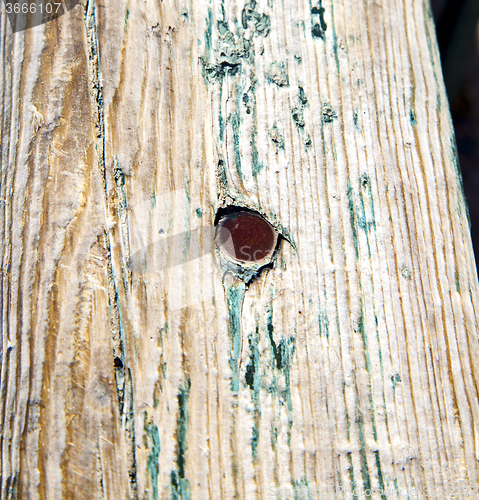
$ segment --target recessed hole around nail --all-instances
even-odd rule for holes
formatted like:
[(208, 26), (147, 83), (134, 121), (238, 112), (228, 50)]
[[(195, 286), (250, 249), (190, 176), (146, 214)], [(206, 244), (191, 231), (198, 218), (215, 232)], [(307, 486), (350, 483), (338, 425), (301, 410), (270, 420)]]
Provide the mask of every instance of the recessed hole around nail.
[(223, 253), (233, 260), (239, 261), (248, 264), (258, 264), (267, 263), (272, 257), (277, 245), (278, 235), (276, 231), (270, 223), (262, 217), (259, 213), (239, 207), (229, 207), (228, 209), (224, 209), (224, 213), (218, 217), (215, 237), (216, 243)]

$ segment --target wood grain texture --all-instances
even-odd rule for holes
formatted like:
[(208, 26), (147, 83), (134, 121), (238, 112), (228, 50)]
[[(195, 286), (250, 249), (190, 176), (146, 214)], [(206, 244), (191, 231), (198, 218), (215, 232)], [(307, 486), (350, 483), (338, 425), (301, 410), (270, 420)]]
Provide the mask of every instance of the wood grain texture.
[[(0, 379), (1, 499), (331, 499), (476, 498), (478, 489), (479, 403), (478, 283), (447, 100), (444, 89), (431, 14), (422, 0), (312, 0), (215, 0), (163, 1), (87, 0), (53, 22), (13, 35), (1, 4), (1, 187), (2, 325)], [(258, 210), (283, 236), (274, 264), (248, 283), (226, 271), (212, 238), (217, 210), (230, 204)]]

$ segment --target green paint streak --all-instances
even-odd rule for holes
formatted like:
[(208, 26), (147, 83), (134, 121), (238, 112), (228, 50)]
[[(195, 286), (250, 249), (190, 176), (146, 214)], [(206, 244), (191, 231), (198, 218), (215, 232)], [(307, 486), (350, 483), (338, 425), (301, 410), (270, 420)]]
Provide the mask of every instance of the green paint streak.
[(293, 487), (294, 495), (294, 500), (312, 500), (311, 493), (308, 481), (304, 479), (299, 480), (299, 481), (292, 479), (291, 483)]
[(323, 332), (328, 340), (329, 338), (329, 320), (326, 311), (324, 311), (319, 313), (318, 317), (319, 331), (319, 336), (323, 336)]
[(156, 199), (156, 193), (157, 192), (153, 191), (151, 199), (151, 208), (153, 211), (156, 207), (157, 200)]
[(127, 5), (126, 9), (124, 23), (124, 31), (126, 32), (127, 30), (129, 18), (129, 12), (130, 14), (129, 8)]
[(256, 461), (259, 438), (259, 428), (261, 412), (260, 401), (261, 376), (259, 371), (260, 365), (260, 354), (258, 346), (259, 342), (259, 328), (257, 324), (255, 334), (249, 336), (248, 340), (251, 354), (250, 356), (250, 360), (246, 369), (245, 380), (251, 391), (251, 395), (254, 406), (254, 420), (252, 442), (251, 440), (253, 460)]
[[(372, 222), (368, 222), (367, 219), (365, 206), (363, 194), (363, 189), (370, 189), (371, 183), (369, 176), (367, 174), (363, 174), (360, 178), (359, 183), (359, 194), (360, 208), (361, 216), (358, 216), (358, 227), (364, 230), (367, 244), (368, 248), (368, 254), (371, 259), (371, 251), (369, 239), (369, 233), (372, 227), (376, 228), (375, 224), (374, 217)], [(372, 205), (372, 197), (370, 196), (371, 207)]]
[(273, 357), (276, 362), (276, 366), (278, 370), (281, 370), (283, 365), (282, 361), (282, 357), (281, 350), (277, 346), (274, 340), (273, 334), (274, 328), (272, 322), (273, 312), (272, 306), (268, 312), (267, 321), (267, 329), (269, 337), (271, 344)]
[[(250, 86), (247, 93), (243, 95), (243, 101), (245, 101), (245, 95), (248, 99), (247, 112), (252, 112), (253, 125), (251, 129), (251, 137), (250, 141), (252, 161), (252, 175), (256, 178), (258, 174), (263, 168), (263, 164), (259, 160), (258, 156), (258, 152), (256, 144), (257, 130), (257, 110), (255, 94), (256, 78), (252, 74)], [(241, 92), (237, 92), (238, 97), (241, 97)], [(238, 109), (240, 106), (240, 101), (238, 104)]]
[(354, 493), (357, 491), (356, 483), (354, 475), (354, 471), (353, 467), (352, 456), (350, 452), (348, 455), (350, 466), (349, 470), (351, 485), (353, 494), (353, 498), (358, 498), (357, 494)]
[[(164, 343), (164, 337), (168, 330), (168, 324), (166, 323), (164, 328), (160, 328), (160, 343), (162, 351), (163, 352), (165, 352)], [(160, 366), (162, 370), (163, 378), (166, 379), (167, 377), (167, 364), (163, 361), (163, 357), (160, 363)]]
[[(471, 222), (469, 210), (464, 193), (463, 180), (459, 163), (459, 159), (457, 149), (457, 145), (453, 134), (450, 140), (450, 144), (451, 160), (454, 167), (455, 174), (457, 186), (460, 202), (459, 206), (462, 206), (466, 217), (469, 228), (471, 227)], [(461, 212), (460, 208), (458, 212)], [(452, 123), (450, 126), (452, 127)]]
[(288, 411), (289, 420), (288, 439), (288, 446), (292, 445), (291, 444), (291, 430), (293, 423), (293, 412), (291, 396), (290, 362), (291, 362), (294, 352), (294, 337), (290, 337), (288, 340), (282, 339), (279, 345), (279, 349), (281, 353), (281, 358), (283, 365), (283, 371), (285, 378), (286, 387), (285, 392), (286, 392), (285, 397), (287, 405)]
[(171, 500), (191, 500), (191, 492), (189, 482), (185, 475), (185, 469), (187, 442), (187, 435), (189, 418), (188, 409), (189, 392), (191, 385), (190, 380), (186, 379), (183, 387), (180, 387), (177, 398), (178, 400), (178, 409), (176, 437), (177, 441), (176, 452), (176, 470), (172, 470), (170, 475), (171, 491), (172, 491)]
[(147, 468), (150, 478), (152, 490), (152, 499), (155, 500), (159, 499), (158, 490), (159, 460), (159, 457), (161, 448), (158, 427), (148, 420), (146, 411), (144, 414), (145, 447), (151, 449), (147, 462)]
[(241, 347), (241, 313), (246, 287), (244, 282), (240, 281), (235, 283), (227, 288), (227, 300), (229, 319), (228, 331), (232, 342), (232, 354), (229, 361), (230, 367), (232, 371), (232, 378), (230, 387), (232, 392), (238, 393), (239, 389), (239, 374), (238, 365)]
[(346, 412), (345, 416), (346, 420), (347, 437), (349, 441), (350, 439), (350, 433), (351, 423), (350, 418), (348, 413)]
[(414, 110), (411, 110), (410, 113), (410, 121), (413, 127), (414, 126), (418, 123), (417, 122), (416, 116)]
[(276, 446), (278, 439), (278, 428), (272, 424), (271, 425), (271, 442), (272, 450), (275, 454), (276, 452)]
[[(278, 345), (275, 343), (273, 333), (274, 329), (272, 321), (273, 315), (272, 303), (268, 310), (267, 321), (267, 328), (269, 339), (271, 344), (272, 364), (278, 370), (282, 372), (285, 378), (285, 388), (280, 395), (286, 403), (289, 418), (288, 441), (288, 446), (290, 446), (291, 434), (291, 429), (293, 422), (293, 412), (291, 396), (290, 366), (295, 348), (295, 340), (293, 336), (288, 339), (281, 339)], [(277, 387), (272, 387), (271, 392), (275, 391)]]
[(258, 157), (258, 153), (256, 145), (256, 136), (257, 134), (256, 127), (255, 125), (252, 129), (251, 134), (251, 139), (250, 143), (252, 150), (252, 171), (253, 177), (257, 178), (257, 177), (259, 173), (262, 169), (263, 168), (263, 164), (259, 161)]
[(355, 214), (353, 196), (353, 190), (348, 179), (348, 196), (350, 215), (351, 224), (352, 228), (354, 245), (355, 249), (356, 259), (359, 259), (359, 255), (358, 238), (356, 230)]
[(235, 159), (236, 169), (239, 177), (242, 182), (243, 179), (241, 167), (241, 154), (239, 142), (239, 133), (240, 121), (239, 110), (235, 111), (230, 117), (231, 122), (233, 131), (233, 142), (235, 154)]
[(391, 380), (393, 387), (394, 391), (396, 389), (396, 385), (401, 382), (401, 379), (399, 374), (394, 374), (396, 375), (391, 376)]
[(376, 462), (377, 475), (381, 492), (381, 499), (383, 500), (387, 500), (387, 498), (385, 494), (385, 488), (381, 467), (380, 460), (379, 451), (374, 451)]
[(195, 211), (197, 217), (200, 218), (203, 216), (203, 213), (201, 209), (199, 208), (198, 207)]
[[(367, 455), (365, 443), (364, 433), (363, 418), (362, 413), (359, 409), (359, 401), (357, 398), (356, 402), (357, 410), (358, 414), (357, 421), (359, 435), (361, 450), (361, 472), (364, 486), (364, 490), (370, 490), (371, 486), (368, 467), (367, 460)], [(370, 497), (370, 494), (365, 496)]]
[(394, 484), (397, 494), (398, 498), (399, 496), (399, 489), (398, 482), (396, 477), (395, 476), (393, 480)]
[[(225, 121), (223, 115), (223, 108), (221, 105), (219, 108), (218, 126), (219, 124), (219, 137), (221, 142), (224, 142), (225, 134)], [(223, 86), (223, 80), (220, 80), (219, 91), (219, 102), (222, 102)]]
[[(121, 222), (120, 229), (123, 242), (128, 243), (129, 239), (128, 234), (128, 229), (123, 226), (128, 224), (128, 210), (127, 197), (125, 187), (125, 176), (122, 170), (121, 166), (117, 157), (114, 158), (114, 177), (117, 189), (118, 205), (118, 209), (119, 217)], [(122, 252), (121, 267), (123, 285), (128, 298), (129, 294), (129, 273), (127, 267), (127, 263), (130, 259), (130, 255), (124, 256)]]
[(337, 37), (335, 28), (334, 17), (334, 3), (332, 2), (330, 8), (331, 6), (331, 15), (333, 31), (333, 48), (335, 59), (337, 70), (338, 75), (340, 75), (340, 69), (338, 53), (338, 48)]
[(206, 31), (205, 32), (205, 46), (206, 56), (209, 61), (209, 56), (212, 49), (212, 40), (213, 18), (213, 13), (211, 8), (209, 8), (208, 11), (208, 15), (206, 23), (207, 27)]
[(358, 120), (358, 114), (355, 110), (353, 113), (353, 121), (355, 128), (359, 131), (361, 131), (361, 128), (359, 127)]
[(456, 291), (459, 292), (460, 292), (460, 278), (459, 273), (457, 270), (455, 274), (455, 279)]
[(361, 317), (357, 327), (357, 331), (361, 334), (362, 339), (364, 348), (366, 367), (368, 374), (369, 398), (371, 412), (371, 416), (373, 435), (374, 438), (377, 442), (377, 431), (375, 419), (375, 412), (374, 401), (372, 391), (371, 369), (371, 365), (369, 351), (368, 340), (364, 325), (364, 317), (362, 299), (361, 302)]

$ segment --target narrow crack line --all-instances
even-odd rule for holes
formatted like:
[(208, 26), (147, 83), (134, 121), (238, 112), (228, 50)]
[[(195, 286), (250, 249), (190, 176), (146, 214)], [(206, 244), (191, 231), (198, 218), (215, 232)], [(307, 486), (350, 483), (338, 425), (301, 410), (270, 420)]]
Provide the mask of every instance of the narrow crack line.
[[(104, 235), (104, 243), (108, 256), (108, 286), (109, 310), (111, 329), (112, 357), (115, 374), (120, 419), (128, 445), (127, 451), (130, 497), (138, 500), (136, 451), (134, 417), (134, 405), (132, 371), (128, 368), (125, 341), (125, 332), (123, 327), (121, 306), (118, 286), (115, 277), (111, 247), (111, 233), (106, 229)], [(103, 183), (105, 215), (105, 222), (109, 217), (108, 185), (106, 167), (105, 142), (106, 142), (105, 129), (104, 102), (101, 82), (100, 57), (98, 44), (95, 0), (87, 0), (84, 9), (84, 13), (89, 65), (89, 88), (92, 105), (96, 136), (95, 148), (98, 156), (98, 163)]]

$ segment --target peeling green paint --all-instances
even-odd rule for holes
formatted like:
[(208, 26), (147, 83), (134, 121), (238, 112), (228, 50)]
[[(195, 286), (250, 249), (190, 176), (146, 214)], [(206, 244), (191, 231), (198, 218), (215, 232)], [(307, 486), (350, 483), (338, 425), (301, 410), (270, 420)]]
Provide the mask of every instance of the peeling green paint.
[(242, 11), (242, 25), (245, 30), (249, 27), (253, 29), (254, 32), (262, 36), (268, 36), (270, 29), (270, 17), (265, 14), (261, 14), (256, 11), (257, 4), (257, 0), (251, 0), (246, 3)]
[(276, 148), (276, 152), (278, 155), (278, 150), (284, 150), (285, 145), (283, 136), (282, 135), (276, 125), (277, 124), (273, 124), (273, 126), (270, 130), (269, 134), (272, 141), (275, 144)]
[(202, 210), (199, 208), (198, 207), (195, 211), (196, 215), (198, 218), (202, 218), (203, 214)]
[(329, 104), (325, 103), (324, 105), (323, 103), (322, 114), (322, 119), (324, 123), (330, 123), (335, 119), (337, 118), (337, 114)]
[(319, 38), (324, 40), (325, 33), (327, 29), (327, 25), (324, 19), (325, 10), (322, 6), (322, 1), (320, 0), (315, 5), (311, 5), (310, 11), (311, 13), (311, 33), (314, 38)]
[(391, 380), (394, 390), (396, 387), (397, 383), (400, 383), (402, 381), (399, 374), (397, 372), (395, 375), (391, 376)]
[(291, 110), (292, 112), (292, 117), (294, 121), (296, 126), (301, 129), (305, 127), (304, 115), (302, 106), (296, 106)]
[(298, 86), (298, 98), (299, 102), (303, 107), (307, 105), (308, 103), (308, 99), (306, 95), (302, 86)]
[(226, 172), (226, 165), (225, 163), (221, 158), (218, 162), (217, 166), (217, 170), (219, 181), (220, 187), (220, 191), (224, 192), (228, 192), (229, 190), (227, 177)]
[[(268, 36), (270, 29), (270, 19), (268, 15), (256, 11), (257, 4), (256, 0), (251, 0), (245, 4), (242, 12), (241, 25), (239, 24), (237, 19), (233, 19), (233, 24), (237, 30), (234, 34), (225, 20), (217, 21), (216, 28), (220, 41), (217, 48), (212, 48), (213, 22), (213, 14), (210, 8), (208, 11), (207, 26), (205, 35), (206, 54), (200, 58), (203, 65), (203, 75), (208, 82), (221, 81), (228, 74), (232, 76), (239, 74), (242, 67), (243, 62), (249, 62), (254, 57), (253, 50), (253, 46), (250, 39), (244, 37), (244, 31), (248, 29), (252, 30), (254, 36)], [(214, 51), (213, 58), (211, 56)]]
[(273, 62), (265, 74), (266, 79), (268, 83), (277, 85), (279, 87), (289, 87), (289, 80), (287, 72), (286, 66), (283, 62), (279, 63), (277, 62)]
[(304, 142), (305, 149), (306, 151), (312, 147), (312, 141), (310, 135), (308, 135)]
[(308, 106), (308, 99), (306, 95), (302, 86), (298, 86), (297, 100), (292, 110), (292, 117), (295, 124), (301, 132), (305, 125), (304, 114), (304, 108)]
[(401, 269), (401, 274), (404, 278), (409, 280), (412, 278), (411, 273), (408, 268), (404, 265), (403, 265)]

